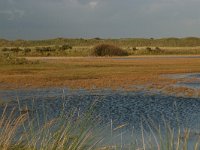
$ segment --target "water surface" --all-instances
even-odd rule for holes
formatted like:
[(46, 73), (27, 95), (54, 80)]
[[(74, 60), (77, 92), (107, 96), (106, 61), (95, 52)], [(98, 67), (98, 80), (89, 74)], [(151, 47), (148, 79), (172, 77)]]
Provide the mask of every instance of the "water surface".
[[(147, 138), (151, 132), (150, 128), (155, 129), (160, 127), (166, 130), (165, 123), (175, 129), (175, 133), (179, 129), (190, 128), (193, 133), (200, 133), (200, 98), (189, 98), (166, 95), (162, 94), (162, 93), (142, 91), (138, 92), (129, 92), (122, 90), (113, 91), (109, 89), (97, 90), (90, 91), (82, 89), (74, 90), (70, 90), (66, 88), (46, 88), (47, 89), (13, 90), (4, 90), (0, 91), (0, 99), (4, 100), (4, 105), (0, 105), (0, 114), (2, 114), (6, 102), (8, 106), (7, 113), (9, 114), (14, 107), (19, 108), (18, 115), (22, 109), (28, 108), (30, 117), (38, 117), (41, 124), (45, 119), (50, 120), (63, 114), (67, 116), (74, 110), (76, 110), (75, 116), (81, 115), (88, 111), (91, 107), (91, 112), (94, 119), (99, 119), (98, 123), (104, 128), (103, 133), (104, 140), (102, 145), (119, 144), (119, 143), (128, 144), (133, 140), (132, 133), (136, 137), (141, 137), (141, 126), (144, 130)], [(114, 131), (112, 138), (111, 139), (110, 128), (111, 122), (112, 120), (112, 129), (119, 127), (117, 126), (126, 125), (121, 129)], [(191, 144), (198, 138), (194, 138), (188, 142)], [(122, 135), (123, 137), (123, 143), (122, 140)]]
[[(50, 118), (56, 117), (64, 110), (66, 114), (72, 109), (77, 109), (83, 112), (92, 105), (94, 106), (94, 112), (95, 116), (101, 116), (102, 122), (106, 123), (113, 119), (115, 126), (122, 124), (128, 124), (129, 127), (136, 126), (134, 127), (139, 127), (144, 120), (150, 119), (157, 124), (161, 124), (166, 121), (175, 126), (177, 122), (181, 125), (186, 127), (199, 128), (200, 122), (200, 98), (188, 98), (165, 95), (160, 93), (146, 93), (145, 91), (141, 92), (129, 92), (121, 90), (116, 91), (108, 90), (103, 90), (89, 91), (82, 89), (78, 90), (74, 90), (54, 88), (50, 88), (48, 89), (17, 90), (5, 91), (0, 91), (0, 99), (8, 100), (8, 104), (10, 111), (13, 107), (17, 107), (20, 102), (20, 108), (25, 108), (27, 104), (27, 106), (31, 111), (35, 112), (36, 110), (41, 114), (45, 110)], [(3, 106), (1, 106), (0, 110), (3, 111)]]

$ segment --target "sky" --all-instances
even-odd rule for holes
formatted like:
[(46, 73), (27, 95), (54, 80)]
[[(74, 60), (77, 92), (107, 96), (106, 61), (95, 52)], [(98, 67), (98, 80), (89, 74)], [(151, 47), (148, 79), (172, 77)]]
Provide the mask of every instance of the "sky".
[(200, 0), (0, 0), (0, 38), (11, 39), (45, 39), (61, 37), (68, 38), (92, 38), (96, 37), (105, 38), (127, 38), (131, 37), (136, 38), (136, 37), (151, 38), (174, 37), (192, 37), (190, 36), (200, 37)]

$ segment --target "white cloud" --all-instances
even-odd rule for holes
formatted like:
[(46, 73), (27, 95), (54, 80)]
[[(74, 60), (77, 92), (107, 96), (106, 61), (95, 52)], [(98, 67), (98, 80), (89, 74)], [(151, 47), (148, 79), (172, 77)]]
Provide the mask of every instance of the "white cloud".
[(91, 1), (90, 3), (89, 1), (89, 5), (93, 10), (96, 6), (97, 8), (98, 2), (98, 1)]
[(89, 8), (94, 9), (98, 6), (101, 1), (102, 3), (102, 0), (67, 0), (65, 1), (66, 5), (68, 5), (72, 4), (72, 6), (76, 7), (80, 7), (88, 9)]

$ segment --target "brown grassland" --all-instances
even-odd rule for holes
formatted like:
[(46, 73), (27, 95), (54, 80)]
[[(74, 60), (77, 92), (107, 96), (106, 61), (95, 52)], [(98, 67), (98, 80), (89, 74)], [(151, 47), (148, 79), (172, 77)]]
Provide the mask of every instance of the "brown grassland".
[(189, 95), (195, 92), (190, 89), (180, 87), (178, 88), (171, 85), (179, 80), (171, 79), (161, 76), (166, 74), (187, 73), (191, 73), (200, 72), (200, 58), (180, 57), (147, 56), (130, 56), (136, 59), (113, 59), (116, 57), (27, 57), (28, 60), (39, 60), (41, 63), (33, 64), (16, 65), (2, 64), (0, 66), (0, 89), (30, 88), (51, 87), (58, 87), (81, 88), (91, 89), (96, 88), (110, 88), (115, 89), (120, 87), (127, 90), (138, 90), (138, 85), (145, 86), (146, 89), (161, 89), (166, 92), (175, 93), (183, 92)]

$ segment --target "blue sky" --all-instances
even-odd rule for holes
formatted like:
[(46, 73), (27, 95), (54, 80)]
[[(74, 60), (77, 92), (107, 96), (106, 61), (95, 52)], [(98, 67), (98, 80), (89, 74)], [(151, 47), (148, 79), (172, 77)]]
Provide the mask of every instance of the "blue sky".
[(13, 39), (43, 39), (60, 37), (81, 38), (91, 38), (95, 37), (110, 38), (140, 37), (144, 37), (148, 38), (152, 37), (156, 38), (167, 37), (175, 37), (200, 36), (200, 0), (0, 0), (0, 38)]

